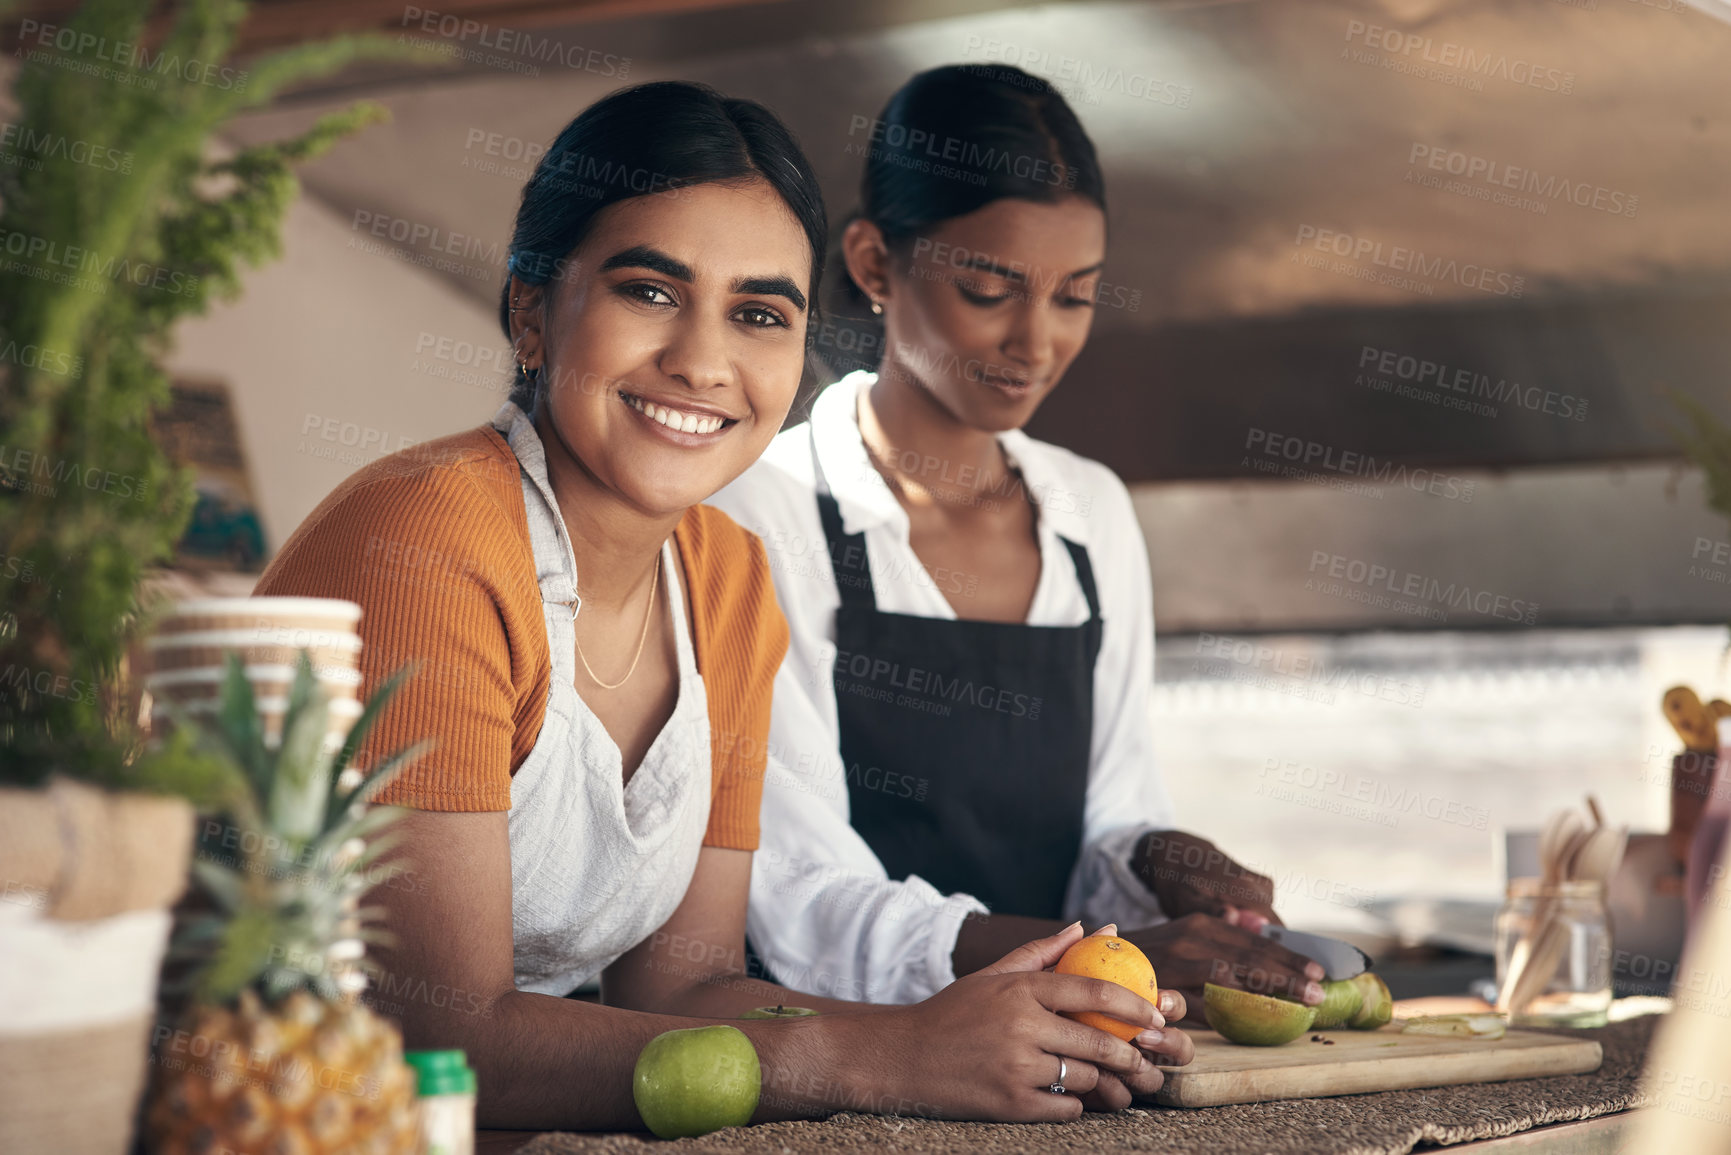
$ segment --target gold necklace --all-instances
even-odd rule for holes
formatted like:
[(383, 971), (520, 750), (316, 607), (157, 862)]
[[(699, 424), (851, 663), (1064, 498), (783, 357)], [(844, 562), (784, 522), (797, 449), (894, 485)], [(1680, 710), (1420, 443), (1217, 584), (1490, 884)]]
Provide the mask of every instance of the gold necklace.
[(611, 684), (604, 682), (596, 675), (583, 654), (580, 642), (574, 637), (578, 656), (589, 677), (602, 689), (611, 691), (620, 688), (630, 677), (637, 667), (644, 649), (653, 608), (661, 564), (662, 555), (658, 552), (642, 630), (636, 653), (630, 666), (625, 675), (617, 682)]

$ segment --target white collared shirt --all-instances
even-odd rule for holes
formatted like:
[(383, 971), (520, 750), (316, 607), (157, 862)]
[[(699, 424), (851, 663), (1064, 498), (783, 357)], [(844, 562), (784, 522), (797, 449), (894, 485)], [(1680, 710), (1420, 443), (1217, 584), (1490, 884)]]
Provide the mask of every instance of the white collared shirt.
[[(943, 895), (917, 875), (896, 882), (851, 824), (834, 686), (835, 617), (840, 601), (815, 497), (820, 482), (837, 500), (846, 533), (864, 533), (879, 610), (945, 620), (957, 617), (944, 592), (967, 597), (972, 576), (925, 566), (911, 549), (907, 514), (867, 456), (857, 419), (859, 393), (876, 379), (862, 371), (845, 377), (818, 395), (810, 422), (779, 434), (760, 461), (710, 501), (763, 540), (792, 638), (775, 683), (759, 850), (754, 857), (748, 924), (750, 938), (777, 978), (790, 987), (830, 997), (893, 1003), (918, 1002), (955, 980), (951, 957), (962, 918), (987, 909), (969, 894)], [(1088, 549), (1105, 627), (1094, 674), (1094, 718), (1081, 854), (1068, 884), (1063, 918), (1140, 927), (1164, 921), (1157, 903), (1128, 867), (1131, 848), (1144, 831), (1172, 827), (1172, 808), (1155, 766), (1150, 709), (1154, 660), (1151, 580), (1144, 541), (1128, 492), (1109, 468), (1013, 430), (999, 442), (1036, 502), (1041, 571), (1026, 624), (1071, 627), (1085, 622), (1090, 611), (1062, 536)], [(923, 791), (916, 768), (883, 767), (881, 781), (862, 785), (914, 797)], [(936, 483), (962, 481), (942, 463), (908, 461), (897, 468)]]

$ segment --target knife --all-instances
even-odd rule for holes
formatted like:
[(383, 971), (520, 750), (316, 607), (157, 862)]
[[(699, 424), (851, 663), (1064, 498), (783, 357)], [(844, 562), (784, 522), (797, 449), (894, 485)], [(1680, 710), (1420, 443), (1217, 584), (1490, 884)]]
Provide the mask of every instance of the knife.
[(1351, 978), (1371, 968), (1373, 961), (1362, 949), (1342, 940), (1290, 929), (1274, 923), (1267, 923), (1260, 930), (1261, 935), (1322, 965), (1328, 980), (1337, 981)]

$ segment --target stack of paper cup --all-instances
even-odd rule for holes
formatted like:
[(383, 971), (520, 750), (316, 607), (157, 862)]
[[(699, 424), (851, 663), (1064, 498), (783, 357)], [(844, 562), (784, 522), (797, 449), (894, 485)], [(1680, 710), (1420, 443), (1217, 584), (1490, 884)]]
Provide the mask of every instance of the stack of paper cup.
[(157, 702), (172, 701), (188, 714), (215, 713), (226, 674), (225, 661), (229, 653), (239, 654), (253, 691), (268, 743), (280, 742), (282, 724), (301, 651), (308, 651), (316, 678), (331, 700), (329, 744), (335, 750), (361, 713), (359, 657), (362, 643), (356, 629), (362, 607), (352, 602), (335, 599), (289, 597), (197, 598), (178, 602), (146, 644), (152, 668), (144, 683), (153, 700), (153, 723), (166, 723), (167, 714)]

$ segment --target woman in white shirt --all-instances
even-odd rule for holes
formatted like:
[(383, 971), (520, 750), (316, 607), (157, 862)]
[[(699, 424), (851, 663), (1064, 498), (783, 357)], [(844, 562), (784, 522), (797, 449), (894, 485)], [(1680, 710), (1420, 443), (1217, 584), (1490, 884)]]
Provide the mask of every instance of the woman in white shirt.
[(1128, 925), (1167, 986), (1197, 992), (1206, 980), (1320, 1001), (1321, 967), (1253, 933), (1273, 918), (1272, 885), (1196, 836), (1178, 832), (1154, 764), (1149, 703), (1153, 669), (1151, 587), (1144, 543), (1126, 487), (1105, 467), (1020, 432), (1087, 340), (1107, 242), (1103, 183), (1092, 145), (1063, 98), (1042, 81), (1010, 66), (964, 65), (931, 69), (904, 84), (872, 125), (859, 211), (842, 240), (848, 278), (884, 323), (878, 371), (849, 374), (817, 397), (809, 423), (781, 433), (760, 461), (712, 501), (764, 539), (792, 638), (775, 686), (760, 851), (754, 864), (748, 927), (752, 944), (777, 979), (802, 991), (880, 1002), (916, 1002), (1028, 938), (1075, 918)]

